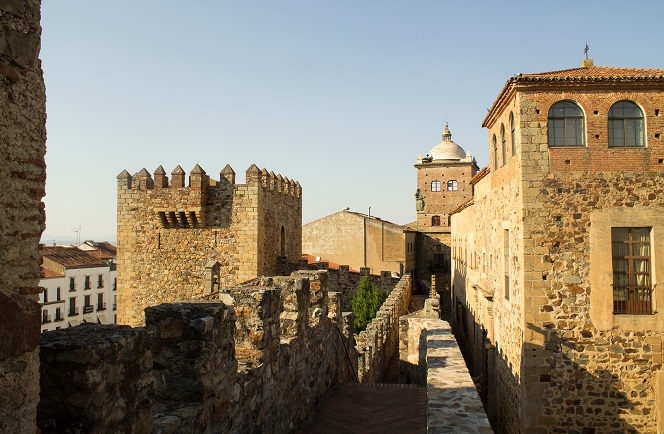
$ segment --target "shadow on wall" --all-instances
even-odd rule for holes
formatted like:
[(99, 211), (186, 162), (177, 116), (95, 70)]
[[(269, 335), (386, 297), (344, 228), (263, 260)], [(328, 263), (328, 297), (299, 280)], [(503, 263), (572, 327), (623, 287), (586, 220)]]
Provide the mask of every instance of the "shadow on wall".
[[(628, 414), (648, 414), (650, 410), (634, 402), (636, 398), (647, 399), (647, 391), (626, 393), (622, 380), (616, 373), (604, 368), (590, 370), (585, 366), (589, 358), (583, 354), (584, 344), (560, 337), (560, 331), (553, 328), (541, 329), (529, 323), (528, 328), (544, 336), (546, 340), (542, 346), (526, 342), (523, 347), (522, 377), (518, 376), (498, 343), (490, 342), (485, 329), (475, 321), (474, 313), (467, 307), (467, 326), (462, 325), (454, 311), (452, 320), (454, 332), (476, 387), (493, 428), (497, 434), (520, 432), (525, 428), (539, 429), (541, 433), (600, 434), (642, 432), (649, 431), (651, 427), (634, 425), (625, 419)], [(613, 362), (607, 351), (604, 366), (608, 369)]]

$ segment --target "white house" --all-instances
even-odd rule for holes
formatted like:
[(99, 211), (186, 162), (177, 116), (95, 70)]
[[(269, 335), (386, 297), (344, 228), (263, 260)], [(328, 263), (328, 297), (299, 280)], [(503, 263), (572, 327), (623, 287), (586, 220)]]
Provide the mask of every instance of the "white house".
[(115, 323), (115, 266), (114, 261), (104, 257), (96, 250), (85, 251), (73, 246), (44, 246), (42, 271), (44, 276), (39, 284), (45, 289), (41, 294), (42, 310), (42, 331), (53, 330), (77, 325), (83, 322), (95, 322), (105, 324)]

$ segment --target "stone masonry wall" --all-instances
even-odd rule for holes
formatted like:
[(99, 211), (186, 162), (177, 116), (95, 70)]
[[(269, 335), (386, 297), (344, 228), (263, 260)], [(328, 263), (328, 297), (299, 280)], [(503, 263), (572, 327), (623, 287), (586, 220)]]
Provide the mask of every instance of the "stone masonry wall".
[(170, 182), (161, 166), (156, 170), (153, 177), (144, 169), (132, 176), (125, 171), (118, 176), (118, 209), (117, 308), (118, 322), (133, 325), (143, 325), (143, 308), (161, 303), (191, 298), (262, 275), (276, 272), (278, 262), (296, 263), (301, 255), (301, 189), (298, 183), (269, 174), (253, 165), (247, 171), (247, 184), (235, 185), (235, 172), (228, 165), (221, 171), (219, 181), (212, 180), (198, 165), (190, 172), (189, 184), (185, 187), (185, 173), (179, 166), (172, 172)]
[(38, 302), (41, 257), (39, 242), (44, 225), (45, 164), (44, 160), (46, 135), (45, 89), (39, 56), (41, 31), (40, 22), (40, 0), (7, 0), (0, 3), (0, 181), (3, 187), (0, 193), (0, 391), (0, 432), (35, 432), (36, 409), (39, 398), (39, 361), (38, 350), (40, 323), (40, 308)]
[[(664, 253), (658, 234), (663, 229), (664, 195), (664, 143), (659, 135), (664, 123), (658, 112), (664, 108), (664, 91), (642, 88), (638, 85), (616, 86), (612, 93), (589, 86), (582, 91), (525, 94), (520, 98), (523, 136), (528, 138), (528, 159), (524, 161), (524, 202), (528, 204), (524, 226), (533, 245), (525, 251), (525, 282), (531, 289), (525, 308), (526, 321), (529, 326), (524, 353), (525, 406), (522, 423), (548, 433), (575, 428), (597, 432), (656, 432), (662, 417), (661, 407), (664, 403), (658, 397), (657, 380), (661, 367), (661, 342), (664, 331), (664, 319), (659, 315), (612, 315), (612, 276), (610, 235), (612, 227), (651, 227), (652, 269), (653, 284), (664, 274), (664, 266), (655, 259)], [(575, 99), (586, 113), (588, 142), (586, 149), (547, 149), (543, 127), (548, 106), (559, 99)], [(606, 114), (611, 104), (622, 99), (633, 100), (642, 107), (645, 118), (647, 148), (625, 149), (607, 149)], [(654, 290), (654, 303), (661, 302)]]
[(368, 324), (366, 329), (356, 336), (356, 347), (358, 355), (358, 377), (360, 382), (371, 383), (379, 383), (395, 351), (399, 350), (399, 317), (407, 314), (411, 299), (412, 291), (412, 278), (410, 274), (405, 274), (383, 304), (373, 320)]
[[(262, 279), (258, 285), (227, 288), (222, 294), (227, 303), (216, 300), (200, 300), (158, 305), (146, 309), (147, 329), (115, 325), (87, 325), (42, 334), (42, 381), (44, 385), (39, 420), (45, 432), (60, 432), (67, 427), (77, 427), (87, 432), (146, 432), (167, 433), (210, 432), (245, 433), (285, 433), (294, 431), (332, 384), (351, 381), (352, 373), (348, 366), (348, 354), (356, 358), (352, 344), (352, 319), (342, 315), (337, 294), (328, 292), (326, 272), (320, 272), (311, 280), (298, 277), (275, 277)], [(125, 412), (116, 411), (120, 405), (125, 407)]]

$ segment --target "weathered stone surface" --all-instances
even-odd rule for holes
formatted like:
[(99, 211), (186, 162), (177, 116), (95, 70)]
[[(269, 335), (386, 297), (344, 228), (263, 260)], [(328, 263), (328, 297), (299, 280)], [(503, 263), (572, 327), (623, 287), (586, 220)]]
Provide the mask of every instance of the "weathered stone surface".
[(126, 326), (91, 324), (83, 324), (76, 327), (43, 333), (40, 350), (41, 368), (41, 398), (38, 410), (38, 426), (46, 433), (67, 431), (96, 433), (121, 432), (149, 432), (152, 428), (153, 362), (148, 335), (145, 329), (133, 329)]
[(41, 307), (36, 301), (30, 300), (24, 296), (14, 293), (10, 293), (0, 292), (0, 317), (2, 320), (0, 323), (0, 341), (2, 344), (0, 347), (0, 360), (23, 353), (32, 352), (39, 345)]

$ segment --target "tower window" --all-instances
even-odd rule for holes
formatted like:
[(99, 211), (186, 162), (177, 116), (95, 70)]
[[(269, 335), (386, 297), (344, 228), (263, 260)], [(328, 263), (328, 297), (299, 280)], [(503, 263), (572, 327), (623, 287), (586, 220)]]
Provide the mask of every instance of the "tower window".
[(431, 226), (440, 226), (441, 222), (440, 216), (436, 215), (434, 216), (432, 216), (431, 222)]
[(571, 101), (560, 101), (551, 106), (548, 115), (548, 147), (573, 146), (584, 146), (584, 116), (580, 107), (575, 103)]
[(458, 187), (457, 182), (456, 180), (449, 180), (447, 183), (447, 190), (450, 191), (457, 191)]
[(432, 192), (436, 192), (440, 191), (441, 185), (440, 186), (440, 181), (432, 181), (431, 186), (431, 190)]

